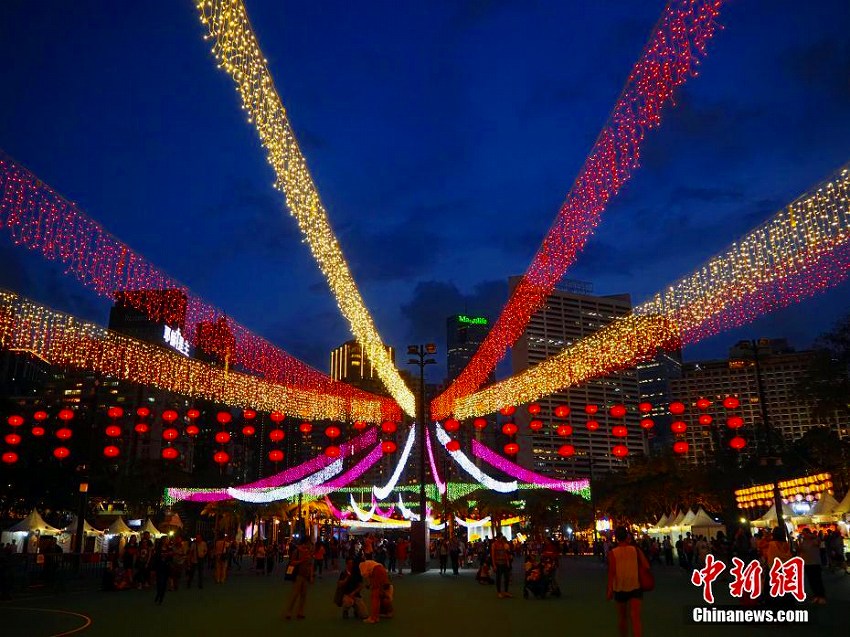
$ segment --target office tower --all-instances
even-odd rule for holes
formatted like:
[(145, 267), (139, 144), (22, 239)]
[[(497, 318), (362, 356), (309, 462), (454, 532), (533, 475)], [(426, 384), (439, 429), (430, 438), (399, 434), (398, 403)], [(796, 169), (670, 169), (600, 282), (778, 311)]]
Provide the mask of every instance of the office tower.
[[(516, 419), (518, 427), (519, 463), (541, 473), (555, 477), (589, 477), (623, 467), (629, 458), (646, 452), (646, 436), (639, 426), (635, 407), (639, 395), (636, 369), (628, 369), (552, 395), (538, 401), (544, 426), (540, 431), (531, 431), (528, 426), (530, 419), (525, 409), (518, 409)], [(534, 366), (631, 311), (631, 300), (628, 294), (595, 296), (589, 283), (568, 281), (557, 287), (549, 296), (544, 306), (533, 315), (525, 331), (512, 350), (512, 372), (518, 373)], [(629, 408), (625, 418), (613, 418), (608, 410), (614, 404), (624, 404)], [(568, 419), (555, 419), (554, 412), (558, 405), (566, 405), (572, 410)], [(576, 451), (574, 457), (564, 458), (557, 453), (562, 444), (572, 444)], [(616, 458), (611, 449), (620, 443), (627, 446), (630, 455), (625, 458)], [(557, 436), (556, 428), (560, 423), (573, 426), (572, 436)], [(612, 427), (617, 425), (626, 425), (628, 433), (624, 438), (612, 436)], [(584, 413), (587, 404), (597, 406), (599, 411), (592, 417)], [(601, 425), (594, 431), (589, 431), (585, 424), (592, 418)], [(520, 280), (517, 276), (508, 280), (512, 292)]]
[[(352, 340), (344, 343), (332, 351), (330, 357), (330, 376), (335, 380), (347, 383), (359, 389), (382, 395), (388, 394), (374, 367), (368, 355), (356, 340)], [(386, 346), (390, 359), (395, 363), (395, 352), (393, 347)]]
[(682, 364), (681, 349), (673, 352), (659, 351), (652, 360), (636, 365), (639, 387), (639, 401), (649, 403), (653, 409), (645, 415), (654, 421), (654, 427), (647, 433), (650, 454), (659, 453), (673, 444), (673, 436), (670, 427), (672, 420), (668, 407), (670, 400), (670, 381), (681, 377)]

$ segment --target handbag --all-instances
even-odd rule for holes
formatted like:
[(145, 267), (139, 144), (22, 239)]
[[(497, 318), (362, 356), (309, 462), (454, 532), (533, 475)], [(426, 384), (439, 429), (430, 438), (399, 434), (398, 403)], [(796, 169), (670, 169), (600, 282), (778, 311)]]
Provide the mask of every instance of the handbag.
[(296, 577), (296, 567), (293, 563), (289, 563), (286, 568), (284, 579), (286, 581), (295, 581)]
[(641, 551), (636, 547), (635, 547), (638, 554), (638, 579), (641, 592), (649, 592), (655, 589), (655, 579), (653, 574), (649, 567), (648, 561)]

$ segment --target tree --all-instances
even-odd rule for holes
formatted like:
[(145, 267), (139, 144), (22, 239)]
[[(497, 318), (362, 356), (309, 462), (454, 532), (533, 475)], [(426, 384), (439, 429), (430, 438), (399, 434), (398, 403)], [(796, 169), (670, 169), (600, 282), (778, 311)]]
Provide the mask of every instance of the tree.
[(833, 330), (822, 335), (816, 342), (817, 350), (806, 373), (798, 385), (797, 393), (800, 398), (811, 404), (815, 415), (826, 418), (836, 417), (847, 419), (850, 415), (850, 360), (850, 316), (843, 319)]

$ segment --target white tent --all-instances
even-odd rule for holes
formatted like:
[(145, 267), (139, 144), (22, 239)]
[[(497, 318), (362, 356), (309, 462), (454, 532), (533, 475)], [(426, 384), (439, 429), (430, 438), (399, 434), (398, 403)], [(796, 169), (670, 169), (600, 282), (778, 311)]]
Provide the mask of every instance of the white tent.
[[(71, 522), (62, 529), (62, 532), (68, 534), (75, 535), (77, 531), (77, 516), (71, 516)], [(103, 532), (95, 528), (86, 520), (84, 522), (83, 531), (85, 535), (103, 535)]]
[(165, 535), (157, 529), (155, 527), (149, 518), (148, 518), (145, 523), (140, 529), (139, 533), (149, 532), (152, 537), (159, 537)]
[(690, 527), (695, 516), (695, 513), (689, 509), (683, 520), (678, 524), (683, 528)]
[(668, 522), (671, 528), (675, 528), (679, 527), (686, 516), (685, 512), (678, 511), (674, 519)]
[[(776, 506), (772, 505), (771, 507), (763, 516), (752, 522), (752, 526), (763, 527), (769, 527), (776, 526), (777, 518)], [(783, 503), (782, 508), (782, 513), (786, 524), (792, 521), (793, 518), (798, 518), (788, 504)]]
[(809, 512), (809, 516), (816, 522), (821, 522), (834, 521), (837, 517), (832, 513), (839, 505), (838, 501), (830, 494), (825, 490)]
[(136, 533), (124, 521), (122, 516), (119, 516), (108, 528), (106, 531), (107, 535), (130, 535)]
[(5, 531), (9, 533), (25, 533), (38, 532), (43, 535), (52, 535), (59, 534), (61, 530), (47, 524), (39, 514), (35, 509), (24, 519)]
[(832, 510), (832, 514), (840, 517), (850, 512), (850, 489), (839, 504)]
[(719, 531), (724, 529), (724, 525), (716, 521), (701, 507), (700, 507), (691, 521), (691, 529), (692, 535), (704, 535), (710, 539)]
[(667, 514), (664, 514), (658, 521), (654, 526), (656, 527), (654, 528), (660, 529), (669, 525), (669, 522)]

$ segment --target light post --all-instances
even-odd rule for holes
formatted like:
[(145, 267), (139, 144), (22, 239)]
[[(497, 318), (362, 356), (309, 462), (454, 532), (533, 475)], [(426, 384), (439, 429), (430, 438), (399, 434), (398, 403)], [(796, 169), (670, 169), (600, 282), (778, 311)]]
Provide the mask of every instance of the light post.
[(408, 352), (409, 357), (408, 364), (419, 366), (419, 395), (417, 403), (417, 433), (419, 452), (419, 501), (420, 519), (418, 523), (411, 522), (411, 570), (418, 573), (425, 572), (428, 567), (428, 546), (429, 542), (428, 525), (426, 517), (427, 501), (425, 488), (426, 478), (425, 464), (426, 460), (425, 440), (426, 432), (425, 420), (426, 416), (425, 397), (425, 367), (430, 364), (436, 364), (436, 360), (428, 357), (436, 353), (436, 345), (432, 343), (422, 345), (408, 345)]
[(82, 564), (84, 548), (83, 544), (84, 532), (85, 516), (87, 505), (87, 496), (89, 485), (87, 481), (83, 478), (79, 485), (79, 493), (80, 497), (77, 515), (77, 523), (75, 531), (75, 549), (78, 554), (78, 560), (77, 564), (78, 572), (82, 570)]

